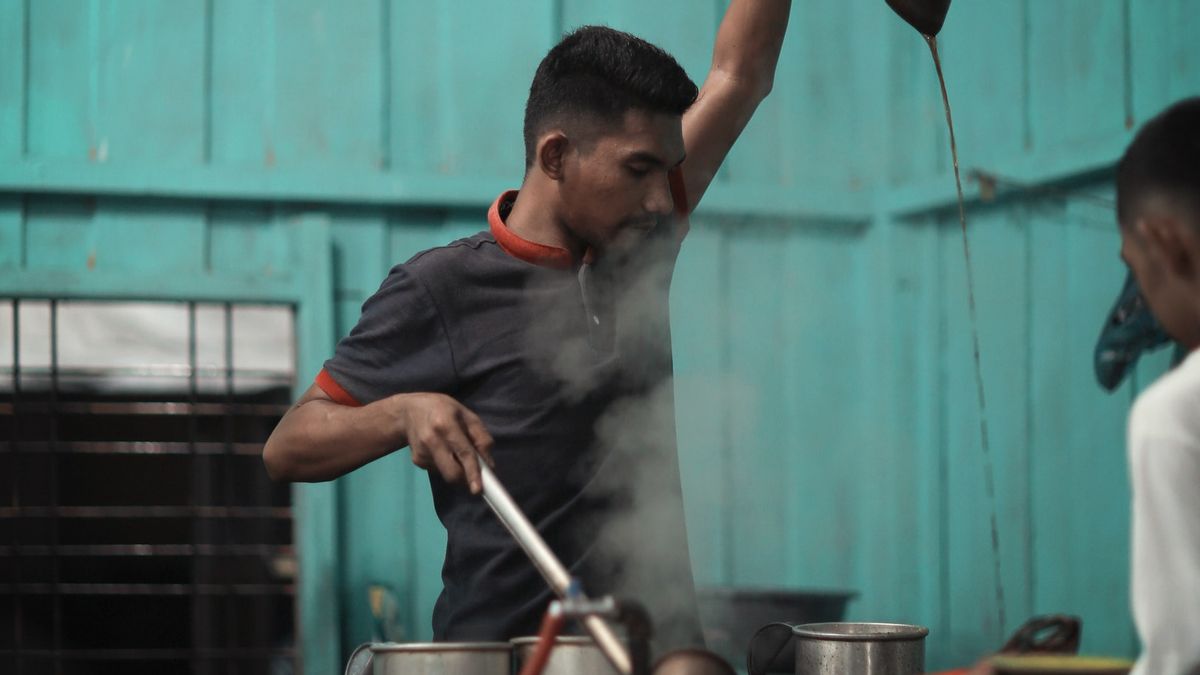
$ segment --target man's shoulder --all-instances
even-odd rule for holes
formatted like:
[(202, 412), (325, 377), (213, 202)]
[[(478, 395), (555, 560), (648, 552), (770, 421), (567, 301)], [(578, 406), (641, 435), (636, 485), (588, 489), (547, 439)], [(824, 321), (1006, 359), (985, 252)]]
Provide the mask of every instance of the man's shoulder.
[(419, 275), (428, 272), (443, 272), (477, 256), (481, 253), (486, 253), (488, 248), (496, 245), (491, 233), (485, 230), (470, 236), (458, 239), (449, 243), (420, 251), (402, 265), (410, 271)]

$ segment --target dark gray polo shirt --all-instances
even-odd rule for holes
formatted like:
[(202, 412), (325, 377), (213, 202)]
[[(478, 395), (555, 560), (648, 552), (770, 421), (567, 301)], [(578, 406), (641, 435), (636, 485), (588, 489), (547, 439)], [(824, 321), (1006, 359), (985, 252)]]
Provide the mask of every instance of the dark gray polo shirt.
[[(489, 230), (419, 254), (392, 269), (378, 291), (364, 304), (361, 318), (318, 376), (317, 383), (338, 402), (361, 405), (400, 392), (440, 392), (451, 396), (479, 415), (495, 439), (496, 474), (554, 551), (591, 594), (615, 593), (640, 599), (652, 611), (661, 648), (700, 643), (676, 455), (668, 302), (669, 283), (687, 221), (682, 219), (660, 226), (631, 251), (590, 264), (572, 260), (569, 252), (522, 240), (503, 224), (516, 192), (503, 194), (489, 212)], [(501, 640), (534, 633), (552, 595), (539, 573), (480, 498), (430, 472), (435, 509), (448, 534), (441, 593), (433, 617), (435, 640)]]

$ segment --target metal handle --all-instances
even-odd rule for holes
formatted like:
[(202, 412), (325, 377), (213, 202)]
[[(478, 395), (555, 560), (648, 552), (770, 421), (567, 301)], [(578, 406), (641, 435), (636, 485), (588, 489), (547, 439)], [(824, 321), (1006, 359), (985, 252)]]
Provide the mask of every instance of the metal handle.
[[(570, 575), (505, 489), (489, 466), (479, 457), (482, 480), (484, 500), (524, 550), (555, 593), (561, 598), (565, 598), (571, 581)], [(593, 615), (583, 619), (584, 626), (606, 658), (621, 675), (631, 675), (632, 669), (629, 654), (610, 627), (602, 618)]]

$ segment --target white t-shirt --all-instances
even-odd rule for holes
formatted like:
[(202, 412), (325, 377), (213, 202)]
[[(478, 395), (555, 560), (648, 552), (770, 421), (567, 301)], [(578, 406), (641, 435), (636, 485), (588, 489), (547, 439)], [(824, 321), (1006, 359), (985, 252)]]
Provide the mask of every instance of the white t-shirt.
[(1129, 417), (1128, 448), (1132, 487), (1132, 609), (1143, 650), (1132, 675), (1181, 675), (1200, 668), (1200, 350), (1195, 350), (1173, 370), (1163, 376), (1137, 398)]

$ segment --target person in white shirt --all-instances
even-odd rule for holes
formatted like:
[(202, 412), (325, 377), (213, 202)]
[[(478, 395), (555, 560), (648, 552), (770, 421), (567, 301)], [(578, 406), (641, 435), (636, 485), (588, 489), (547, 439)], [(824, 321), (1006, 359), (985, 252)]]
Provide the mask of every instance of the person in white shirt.
[(1121, 239), (1121, 257), (1132, 270), (1152, 312), (1167, 333), (1189, 352), (1183, 362), (1158, 380), (1138, 397), (1129, 416), (1128, 449), (1132, 489), (1132, 609), (1142, 647), (1133, 675), (1177, 675), (1200, 672), (1200, 351), (1200, 195), (1200, 98), (1190, 98), (1172, 106), (1144, 125), (1125, 153), (1117, 167), (1117, 214)]

